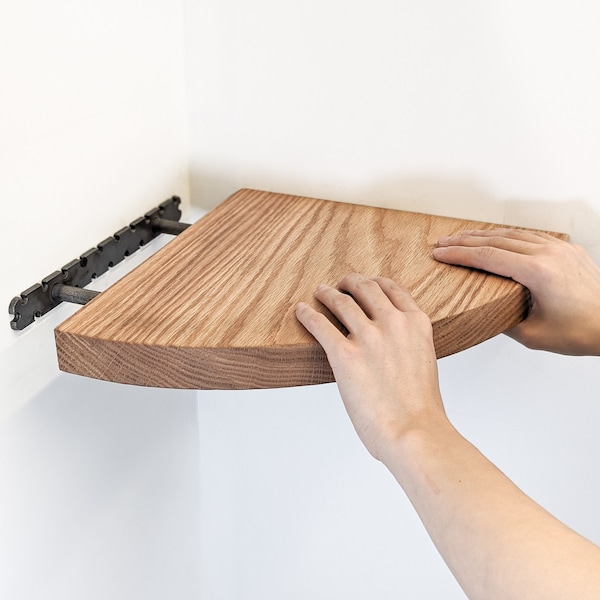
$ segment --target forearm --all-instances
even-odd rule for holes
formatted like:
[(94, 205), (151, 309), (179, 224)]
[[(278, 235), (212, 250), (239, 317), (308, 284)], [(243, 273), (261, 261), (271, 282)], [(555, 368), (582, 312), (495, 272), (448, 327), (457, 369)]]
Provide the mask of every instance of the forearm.
[(459, 434), (444, 417), (422, 429), (413, 429), (387, 444), (382, 459), (408, 495), (438, 549), (470, 599), (530, 599), (598, 598), (600, 591), (600, 549), (573, 532), (550, 515), (523, 493), (473, 446)]
[[(471, 600), (596, 599), (600, 597), (600, 549), (568, 529), (526, 496), (476, 449), (455, 430), (446, 418), (439, 391), (431, 323), (406, 290), (391, 280), (380, 278), (370, 280), (354, 273), (341, 280), (338, 289), (320, 285), (314, 294), (344, 325), (349, 332), (346, 337), (323, 315), (306, 304), (298, 305), (297, 317), (320, 343), (326, 352), (347, 410), (357, 432), (368, 450), (388, 467), (408, 495), (440, 552)], [(537, 319), (543, 333), (550, 323), (561, 322), (563, 317), (548, 321), (539, 309)]]

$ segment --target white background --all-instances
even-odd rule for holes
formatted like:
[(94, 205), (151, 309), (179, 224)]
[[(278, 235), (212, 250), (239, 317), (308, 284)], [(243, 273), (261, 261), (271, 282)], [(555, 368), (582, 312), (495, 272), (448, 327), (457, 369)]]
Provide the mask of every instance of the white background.
[[(3, 3), (0, 25), (0, 189), (5, 222), (0, 242), (3, 303), (174, 193), (182, 196), (189, 221), (242, 186), (564, 231), (600, 260), (600, 39), (597, 35), (600, 11), (592, 1), (467, 1), (276, 2), (131, 0)], [(333, 386), (253, 392), (182, 392), (125, 387), (57, 373), (52, 328), (75, 309), (64, 305), (21, 334), (0, 326), (0, 597), (10, 599), (261, 599), (464, 598), (396, 483), (360, 446)], [(533, 353), (501, 337), (439, 362), (447, 410), (455, 425), (529, 494), (578, 531), (600, 544), (598, 361)], [(154, 249), (149, 248), (91, 286), (101, 289)]]

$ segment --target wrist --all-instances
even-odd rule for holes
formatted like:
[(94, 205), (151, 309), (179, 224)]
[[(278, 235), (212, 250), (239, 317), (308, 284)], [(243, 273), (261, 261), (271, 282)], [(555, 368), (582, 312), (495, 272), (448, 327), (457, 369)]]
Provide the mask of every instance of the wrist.
[(389, 469), (393, 471), (400, 465), (410, 463), (424, 449), (430, 446), (432, 441), (446, 439), (449, 435), (458, 434), (447, 417), (440, 400), (440, 408), (421, 412), (417, 415), (412, 416), (409, 423), (398, 424), (390, 423), (385, 429), (385, 433), (382, 437), (382, 441), (379, 445), (377, 458)]
[(408, 429), (387, 444), (381, 456), (381, 461), (394, 477), (411, 500), (415, 501), (424, 489), (433, 490), (435, 494), (456, 484), (460, 477), (453, 478), (451, 474), (456, 472), (455, 460), (464, 450), (466, 445), (471, 447), (445, 416), (431, 421), (424, 426)]
[(590, 333), (589, 344), (589, 355), (594, 356), (600, 356), (600, 316), (596, 316), (596, 322)]

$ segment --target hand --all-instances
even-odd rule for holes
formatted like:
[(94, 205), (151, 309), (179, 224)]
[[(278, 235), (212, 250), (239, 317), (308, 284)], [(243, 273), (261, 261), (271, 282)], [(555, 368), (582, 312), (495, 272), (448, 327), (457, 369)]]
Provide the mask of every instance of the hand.
[(440, 239), (432, 255), (441, 262), (477, 268), (511, 278), (528, 288), (531, 293), (531, 308), (528, 316), (523, 322), (506, 333), (529, 348), (574, 355), (600, 355), (600, 271), (583, 248), (560, 240), (547, 234), (521, 230), (498, 229), (478, 231), (465, 231), (461, 235)]
[(374, 457), (380, 459), (391, 441), (412, 427), (418, 427), (421, 417), (429, 420), (445, 416), (438, 385), (437, 366), (430, 319), (418, 307), (407, 290), (389, 279), (379, 278), (369, 279), (353, 273), (340, 280), (339, 289), (320, 285), (315, 292), (315, 297), (328, 308), (350, 332), (347, 338), (323, 315), (304, 303), (298, 305), (296, 313), (298, 319), (324, 348), (333, 371), (347, 411), (360, 438)]

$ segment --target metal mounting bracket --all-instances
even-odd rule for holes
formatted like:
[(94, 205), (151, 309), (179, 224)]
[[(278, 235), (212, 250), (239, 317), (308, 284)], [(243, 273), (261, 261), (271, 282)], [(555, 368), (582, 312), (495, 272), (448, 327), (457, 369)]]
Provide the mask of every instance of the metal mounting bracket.
[(9, 313), (14, 316), (10, 323), (13, 330), (21, 330), (34, 322), (36, 317), (42, 316), (63, 302), (73, 302), (79, 304), (85, 304), (101, 293), (93, 290), (81, 289), (86, 285), (163, 232), (174, 236), (185, 230), (190, 224), (178, 222), (182, 215), (179, 206), (181, 201), (179, 197), (173, 196), (134, 221), (127, 227), (122, 228), (111, 236), (62, 267), (60, 271), (55, 271), (14, 298), (9, 304)]

